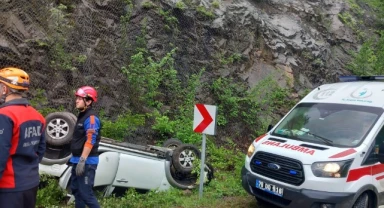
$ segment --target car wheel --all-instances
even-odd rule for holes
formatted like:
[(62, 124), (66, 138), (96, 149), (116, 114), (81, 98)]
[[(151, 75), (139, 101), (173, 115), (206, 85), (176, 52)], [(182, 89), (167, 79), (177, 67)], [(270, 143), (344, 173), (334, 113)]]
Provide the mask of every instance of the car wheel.
[(372, 204), (371, 198), (369, 194), (368, 193), (364, 193), (360, 195), (356, 201), (353, 206), (353, 208), (369, 208), (373, 207)]
[[(171, 151), (167, 151), (165, 157), (166, 155), (166, 159), (164, 164), (165, 166), (165, 174), (167, 179), (171, 186), (184, 190), (188, 189), (192, 189), (197, 188), (199, 184), (197, 174), (195, 173), (182, 173), (175, 168), (171, 161), (172, 159), (172, 153)], [(205, 170), (206, 173), (207, 179), (204, 184), (208, 184), (213, 178), (213, 168), (210, 164), (206, 163)]]
[(163, 147), (165, 147), (173, 150), (183, 144), (183, 142), (178, 139), (174, 138), (172, 138), (167, 140), (163, 143)]
[(71, 141), (73, 132), (75, 127), (75, 122), (70, 114), (66, 112), (55, 112), (49, 114), (45, 117), (46, 123), (45, 138), (47, 143), (51, 145), (59, 146), (62, 145), (67, 144)]
[(178, 171), (182, 173), (190, 173), (193, 169), (193, 161), (197, 158), (201, 159), (200, 158), (201, 153), (200, 152), (196, 146), (188, 144), (183, 144), (178, 147), (174, 149), (172, 156), (172, 161), (173, 165), (176, 169)]
[[(200, 178), (199, 177), (198, 178), (196, 173), (183, 173), (175, 169), (175, 168), (172, 164), (171, 166), (166, 169), (170, 169), (170, 171), (166, 171), (166, 174), (169, 174), (170, 176), (167, 175), (167, 178), (170, 184), (174, 187), (185, 190), (186, 189), (193, 189), (197, 187), (199, 187), (200, 182)], [(210, 183), (214, 176), (213, 170), (212, 166), (208, 163), (206, 163), (205, 170), (206, 174), (206, 178), (205, 179), (204, 184), (207, 185)]]
[(76, 123), (77, 121), (77, 116), (70, 112), (62, 112), (65, 113), (71, 116), (74, 122)]
[(69, 153), (68, 155), (62, 158), (57, 159), (53, 159), (49, 158), (45, 155), (44, 156), (42, 159), (42, 161), (40, 163), (44, 165), (52, 165), (57, 164), (59, 165), (67, 163), (72, 156), (73, 155)]
[(213, 166), (209, 163), (206, 163), (205, 170), (207, 173), (207, 179), (206, 183), (207, 185), (213, 180), (214, 176), (214, 170)]

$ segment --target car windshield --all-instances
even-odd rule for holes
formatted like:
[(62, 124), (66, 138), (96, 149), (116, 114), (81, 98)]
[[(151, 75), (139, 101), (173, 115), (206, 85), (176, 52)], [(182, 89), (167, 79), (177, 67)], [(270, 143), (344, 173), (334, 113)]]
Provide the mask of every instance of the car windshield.
[(275, 129), (272, 133), (272, 135), (308, 142), (340, 147), (353, 147), (360, 144), (383, 112), (383, 109), (376, 107), (371, 107), (352, 105), (322, 103), (301, 103), (294, 108)]

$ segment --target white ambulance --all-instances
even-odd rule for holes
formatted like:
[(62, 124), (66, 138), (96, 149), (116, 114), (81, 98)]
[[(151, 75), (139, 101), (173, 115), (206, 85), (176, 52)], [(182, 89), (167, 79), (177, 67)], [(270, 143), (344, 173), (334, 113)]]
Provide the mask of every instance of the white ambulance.
[(280, 207), (299, 208), (375, 208), (384, 204), (384, 151), (383, 143), (384, 139), (384, 84), (384, 76), (345, 76), (340, 78), (341, 82), (323, 85), (313, 90), (289, 111), (274, 127), (270, 126), (268, 132), (254, 140), (249, 148), (242, 171), (242, 185), (247, 192), (255, 196), (258, 202), (276, 205)]

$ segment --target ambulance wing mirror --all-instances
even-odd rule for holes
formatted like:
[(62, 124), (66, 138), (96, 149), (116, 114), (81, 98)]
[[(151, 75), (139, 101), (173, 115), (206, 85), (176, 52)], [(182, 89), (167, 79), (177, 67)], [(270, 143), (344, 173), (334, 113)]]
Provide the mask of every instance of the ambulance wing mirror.
[(267, 132), (269, 132), (274, 126), (271, 124), (269, 124), (267, 128)]

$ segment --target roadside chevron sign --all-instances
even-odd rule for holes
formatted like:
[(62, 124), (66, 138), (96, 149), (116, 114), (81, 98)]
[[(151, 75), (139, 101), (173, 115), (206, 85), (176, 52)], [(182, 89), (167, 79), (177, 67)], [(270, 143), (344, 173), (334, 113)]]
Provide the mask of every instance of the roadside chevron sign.
[(194, 117), (193, 128), (194, 132), (206, 134), (211, 135), (215, 135), (216, 133), (216, 121), (217, 107), (212, 105), (196, 104), (194, 108)]

